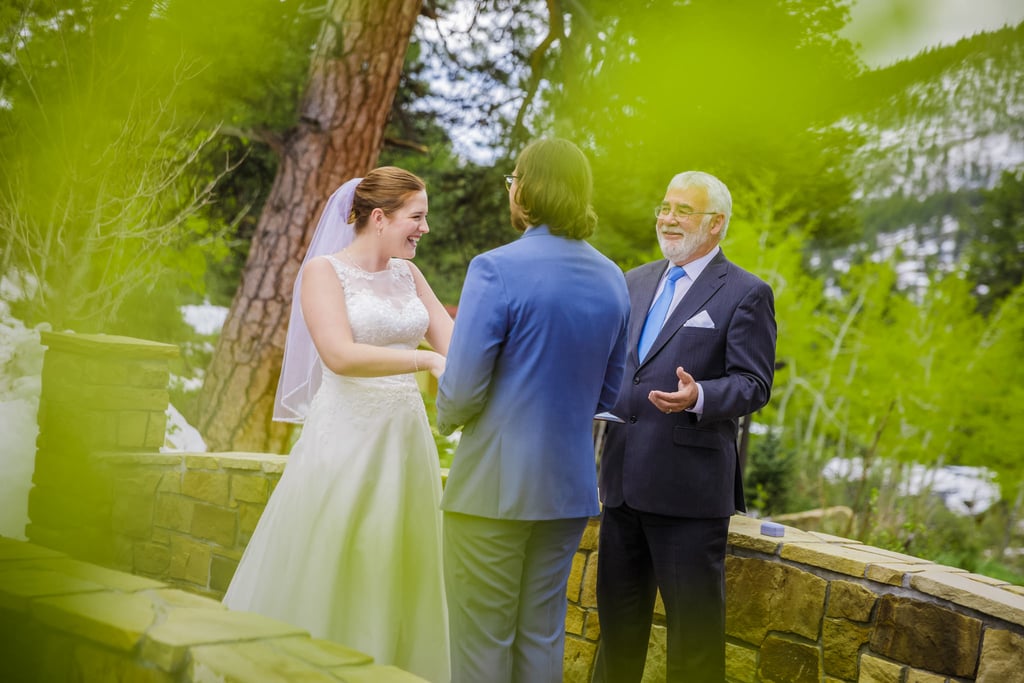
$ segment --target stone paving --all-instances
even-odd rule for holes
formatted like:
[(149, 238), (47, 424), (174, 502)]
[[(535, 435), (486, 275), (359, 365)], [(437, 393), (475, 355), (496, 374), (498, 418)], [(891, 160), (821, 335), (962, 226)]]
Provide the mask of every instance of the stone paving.
[(394, 683), (423, 683), (423, 679), (395, 667), (375, 665), (370, 656), (334, 643), (312, 638), (298, 627), (258, 615), (227, 610), (220, 602), (171, 587), (159, 581), (107, 569), (72, 559), (61, 553), (32, 544), (0, 537), (0, 681), (31, 681), (140, 681), (144, 683), (194, 683), (217, 681), (283, 683), (303, 682)]

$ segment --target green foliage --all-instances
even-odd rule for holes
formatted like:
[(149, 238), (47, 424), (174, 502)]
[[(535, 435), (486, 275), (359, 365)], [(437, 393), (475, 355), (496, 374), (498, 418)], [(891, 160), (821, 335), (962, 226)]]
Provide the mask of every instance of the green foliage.
[(23, 6), (4, 40), (13, 67), (5, 72), (3, 91), (9, 105), (0, 115), (0, 157), (4, 161), (0, 179), (0, 216), (10, 249), (4, 251), (4, 266), (26, 273), (40, 284), (21, 312), (31, 321), (48, 320), (58, 328), (73, 325), (82, 331), (103, 329), (134, 287), (152, 285), (164, 250), (178, 246), (187, 229), (185, 224), (209, 191), (185, 175), (207, 138), (190, 122), (183, 120), (172, 110), (177, 80), (170, 66), (156, 61), (147, 49), (151, 23), (144, 3), (73, 4), (64, 8), (42, 2)]
[(436, 118), (415, 112), (420, 99), (430, 90), (424, 79), (420, 43), (414, 42), (410, 47), (387, 133), (387, 139), (393, 141), (382, 150), (380, 164), (400, 166), (420, 176), (427, 183), (430, 233), (421, 241), (416, 260), (438, 297), (447, 304), (454, 305), (458, 302), (466, 269), (473, 256), (506, 243), (517, 236), (509, 221), (508, 196), (503, 184), (503, 173), (511, 172), (513, 161), (500, 159), (491, 166), (482, 166), (455, 156), (449, 136)]
[(746, 467), (744, 482), (747, 497), (748, 509), (756, 510), (763, 516), (768, 516), (786, 511), (792, 478), (794, 455), (791, 451), (784, 451), (781, 446), (781, 441), (775, 433), (770, 433), (765, 437), (758, 440), (750, 452)]
[[(856, 262), (832, 285), (808, 272), (801, 254), (806, 240), (785, 225), (789, 216), (779, 213), (787, 198), (773, 196), (769, 180), (743, 197), (722, 247), (731, 259), (767, 280), (774, 289), (778, 327), (777, 368), (771, 401), (758, 415), (758, 423), (769, 425), (772, 436), (756, 442), (749, 458), (746, 484), (752, 508), (778, 513), (847, 503), (857, 511), (856, 523), (843, 533), (890, 547), (907, 543), (915, 528), (937, 514), (926, 499), (904, 500), (895, 484), (904, 462), (936, 467), (952, 464), (982, 466), (994, 469), (1004, 491), (1012, 490), (1024, 477), (1019, 444), (1024, 443), (1023, 370), (1018, 360), (1024, 352), (1024, 288), (1019, 287), (988, 318), (977, 311), (971, 281), (961, 273), (935, 277), (928, 288), (917, 294), (899, 290), (895, 263)], [(856, 458), (866, 467), (864, 476), (837, 486), (822, 479), (823, 466), (835, 457)], [(919, 540), (910, 552), (934, 552)]]
[(439, 16), (449, 16), (458, 8), (463, 17), (445, 28), (435, 25), (418, 33), (430, 35), (430, 39), (418, 41), (423, 53), (423, 61), (429, 63), (436, 79), (446, 81), (442, 93), (429, 93), (419, 105), (418, 111), (429, 110), (432, 116), (447, 128), (460, 128), (501, 156), (511, 156), (527, 142), (524, 119), (547, 119), (549, 111), (529, 106), (550, 62), (550, 55), (537, 44), (548, 45), (546, 34), (557, 35), (563, 18), (562, 11), (585, 15), (588, 11), (576, 3), (546, 3), (535, 0), (441, 0), (431, 3)]
[[(276, 165), (263, 149), (254, 151), (232, 140), (270, 134), (291, 125), (309, 61), (309, 48), (324, 12), (304, 10), (298, 2), (176, 0), (167, 3), (117, 2), (10, 3), (4, 6), (0, 49), (3, 53), (0, 117), (0, 226), (10, 238), (1, 265), (21, 271), (41, 284), (19, 310), (24, 317), (84, 331), (139, 326), (124, 318), (146, 319), (146, 310), (120, 310), (128, 302), (159, 287), (180, 293), (182, 301), (203, 297), (209, 285), (218, 301), (232, 297), (255, 218)], [(217, 183), (240, 162), (244, 166), (221, 188)], [(176, 317), (176, 306), (168, 299), (162, 314)], [(147, 336), (158, 336), (159, 324)]]
[(1004, 172), (998, 185), (989, 190), (982, 191), (980, 205), (976, 211), (966, 217), (965, 226), (972, 238), (966, 254), (970, 275), (978, 288), (979, 308), (988, 313), (1024, 282), (1024, 170)]
[[(939, 563), (963, 568), (974, 573), (980, 568), (986, 546), (994, 540), (991, 529), (986, 527), (983, 518), (958, 515), (950, 511), (937, 501), (907, 499), (899, 502), (890, 520), (883, 519), (866, 533), (864, 539), (867, 543), (891, 550), (933, 560)], [(914, 507), (924, 507), (923, 513)]]
[[(785, 397), (779, 408), (780, 430), (803, 460), (801, 470), (809, 475), (799, 485), (813, 489), (823, 484), (814, 481), (826, 461), (834, 457), (855, 457), (869, 469), (884, 458), (886, 462), (920, 463), (931, 468), (951, 464), (984, 466), (996, 472), (1005, 491), (1023, 477), (1018, 445), (1024, 441), (1019, 426), (1024, 418), (1019, 395), (1019, 365), (1010, 356), (1024, 351), (1019, 299), (1006, 307), (1004, 319), (988, 322), (976, 312), (966, 279), (954, 276), (934, 282), (918, 305), (892, 288), (893, 274), (889, 268), (873, 264), (854, 267), (846, 281), (849, 292), (816, 317), (814, 324), (820, 331), (820, 343), (794, 351), (802, 363), (800, 372), (789, 366), (776, 383), (776, 391)], [(900, 528), (894, 517), (911, 524), (926, 518), (926, 510), (906, 509), (893, 483), (864, 480), (853, 483), (838, 501), (852, 505), (859, 518), (851, 533), (872, 543), (872, 530)], [(908, 547), (907, 551), (930, 558), (931, 547)]]
[(684, 3), (650, 0), (640, 9), (624, 12), (620, 2), (589, 2), (586, 21), (580, 15), (565, 40), (551, 76), (561, 86), (548, 92), (555, 130), (585, 143), (594, 151), (599, 215), (619, 233), (619, 240), (601, 243), (618, 261), (650, 245), (653, 222), (646, 207), (658, 199), (673, 174), (693, 167), (715, 173), (741, 198), (747, 188), (770, 180), (774, 194), (788, 198), (779, 208), (786, 227), (801, 224), (805, 235), (821, 240), (848, 240), (856, 224), (847, 207), (852, 185), (841, 169), (856, 137), (849, 131), (827, 127), (836, 119), (844, 88), (859, 69), (851, 45), (836, 35), (848, 18), (842, 2), (793, 2), (754, 0), (726, 3), (707, 1)]
[(327, 5), (312, 8), (296, 0), (174, 0), (162, 4), (155, 27), (160, 43), (158, 48), (181, 69), (188, 69), (190, 76), (180, 104), (212, 123), (224, 126), (232, 133), (251, 136), (268, 131), (286, 131), (294, 125), (301, 94), (305, 86), (312, 44), (327, 14)]
[(963, 390), (949, 391), (957, 396), (951, 415), (948, 438), (958, 463), (988, 467), (997, 472), (1004, 491), (1011, 491), (1024, 480), (1024, 463), (1021, 458), (1021, 446), (1024, 442), (1024, 366), (1020, 361), (1024, 351), (1024, 285), (1019, 285), (987, 319), (976, 313), (970, 320), (977, 329), (955, 341), (951, 339), (949, 362), (942, 373), (945, 377), (951, 367), (959, 371), (956, 375), (970, 379), (958, 384)]
[(180, 104), (220, 133), (197, 159), (196, 176), (206, 182), (217, 178), (215, 198), (200, 210), (208, 225), (220, 227), (224, 240), (215, 245), (205, 238), (199, 243), (206, 259), (201, 291), (212, 304), (229, 305), (239, 284), (259, 216), (276, 174), (281, 144), (299, 120), (298, 107), (307, 79), (313, 43), (327, 15), (328, 5), (310, 6), (297, 0), (230, 0), (213, 3), (196, 0), (175, 0), (167, 5), (161, 21), (162, 37), (169, 51), (180, 50), (182, 62), (196, 65)]
[(206, 267), (203, 280), (205, 296), (212, 303), (224, 306), (230, 305), (240, 282), (254, 232), (278, 167), (278, 158), (271, 148), (254, 140), (221, 135), (209, 145), (198, 161), (197, 173), (203, 177), (212, 178), (225, 168), (231, 169), (218, 180), (215, 199), (202, 208), (201, 215), (208, 225), (221, 227), (224, 237), (219, 243), (205, 238), (197, 244), (202, 250)]
[[(894, 232), (910, 226), (930, 226), (931, 234), (939, 238), (941, 227), (940, 222), (945, 217), (950, 216), (963, 220), (982, 203), (982, 191), (973, 189), (961, 188), (955, 191), (941, 190), (922, 196), (906, 196), (899, 194), (879, 198), (865, 199), (858, 203), (858, 207), (866, 239), (873, 239), (881, 233)], [(956, 238), (963, 239), (961, 232)]]
[(831, 531), (842, 536), (855, 538), (873, 546), (918, 557), (1024, 585), (1024, 566), (1017, 557), (997, 558), (995, 550), (1003, 545), (1008, 512), (1004, 504), (999, 503), (978, 515), (960, 515), (949, 510), (938, 496), (926, 491), (916, 495), (902, 494), (901, 483), (905, 474), (900, 468), (879, 468), (866, 472), (863, 480), (856, 478), (823, 486), (823, 495), (830, 503), (850, 501), (859, 487), (864, 487), (867, 494), (858, 515), (861, 524)]

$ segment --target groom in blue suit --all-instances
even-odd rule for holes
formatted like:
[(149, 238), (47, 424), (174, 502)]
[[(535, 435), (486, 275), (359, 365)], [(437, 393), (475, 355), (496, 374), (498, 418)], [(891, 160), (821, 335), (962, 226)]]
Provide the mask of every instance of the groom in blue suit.
[(576, 146), (566, 140), (548, 139), (534, 142), (521, 152), (513, 174), (507, 178), (512, 225), (523, 234), (517, 241), (475, 257), (469, 267), (437, 399), (438, 423), (442, 435), (464, 427), (444, 491), (444, 570), (450, 622), (453, 683), (541, 683), (562, 681), (567, 578), (587, 519), (599, 512), (592, 432), (593, 416), (611, 408), (622, 381), (630, 303), (622, 270), (584, 241), (597, 223), (591, 206), (592, 174), (586, 158)]

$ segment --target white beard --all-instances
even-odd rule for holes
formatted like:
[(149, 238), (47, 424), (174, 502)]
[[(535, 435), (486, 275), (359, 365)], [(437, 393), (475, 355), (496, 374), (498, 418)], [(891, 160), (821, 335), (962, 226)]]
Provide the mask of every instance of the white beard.
[(698, 230), (691, 232), (687, 232), (678, 237), (667, 240), (660, 230), (657, 230), (658, 242), (664, 257), (675, 264), (683, 263), (689, 260), (704, 244), (709, 237), (710, 229), (710, 222), (705, 219), (714, 217), (708, 216), (702, 221)]

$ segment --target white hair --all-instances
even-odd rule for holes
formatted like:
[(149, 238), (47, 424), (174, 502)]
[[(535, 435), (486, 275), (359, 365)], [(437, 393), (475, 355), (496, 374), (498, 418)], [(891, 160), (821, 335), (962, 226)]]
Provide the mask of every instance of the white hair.
[[(668, 190), (677, 189), (685, 189), (693, 187), (699, 187), (706, 190), (709, 203), (706, 210), (722, 214), (724, 218), (723, 224), (719, 235), (719, 241), (725, 238), (732, 211), (732, 200), (731, 195), (726, 185), (713, 175), (698, 171), (687, 171), (675, 175), (668, 184)], [(704, 219), (711, 219), (713, 216), (705, 216)]]

